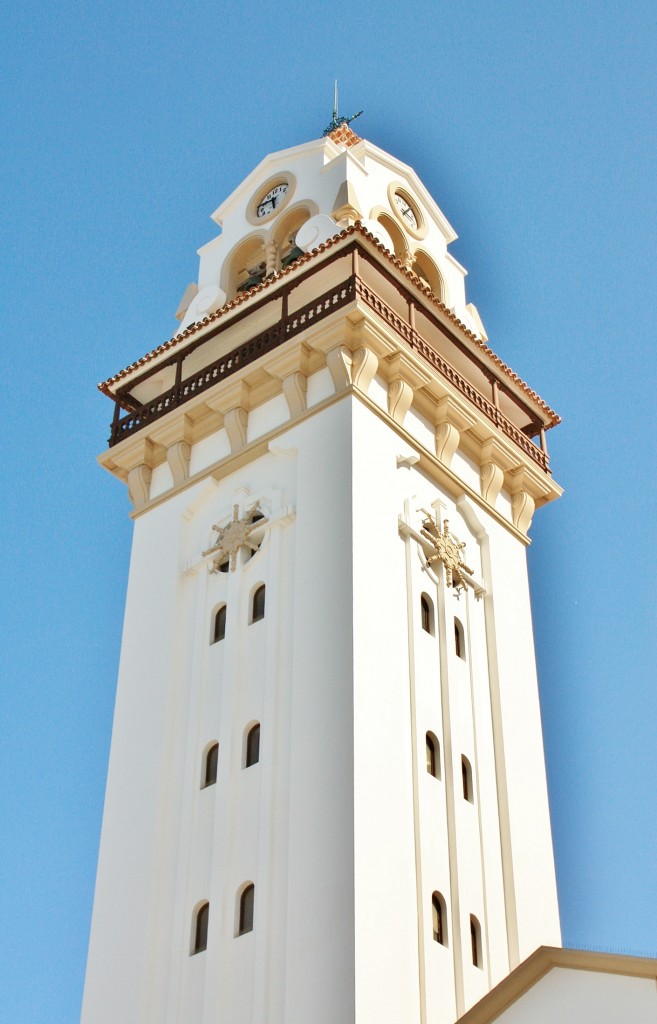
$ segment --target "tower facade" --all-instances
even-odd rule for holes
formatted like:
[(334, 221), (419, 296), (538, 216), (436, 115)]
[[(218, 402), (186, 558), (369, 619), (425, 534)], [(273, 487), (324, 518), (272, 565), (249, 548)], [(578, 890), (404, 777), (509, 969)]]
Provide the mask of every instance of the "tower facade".
[(479, 314), (465, 299), (464, 270), (447, 251), (455, 233), (412, 169), (341, 126), (329, 136), (267, 157), (212, 216), (222, 231), (200, 250), (200, 273), (180, 303), (178, 334), (100, 386), (116, 405), (110, 442), (100, 464), (127, 483), (134, 506), (134, 536), (83, 1012), (83, 1024), (212, 1024), (323, 1024), (452, 1023), (541, 944), (559, 945), (560, 937), (526, 563), (527, 532), (535, 509), (561, 494), (550, 473), (544, 435), (559, 417), (489, 349)]

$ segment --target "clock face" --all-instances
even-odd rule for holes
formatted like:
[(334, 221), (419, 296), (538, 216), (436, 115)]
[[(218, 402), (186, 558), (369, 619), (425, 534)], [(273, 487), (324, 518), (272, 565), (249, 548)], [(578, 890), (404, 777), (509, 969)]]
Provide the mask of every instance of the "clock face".
[(260, 201), (256, 209), (256, 213), (258, 218), (266, 217), (276, 209), (284, 199), (287, 193), (289, 186), (287, 182), (282, 182), (269, 190), (266, 194)]
[(417, 230), (418, 226), (418, 219), (413, 209), (403, 194), (396, 192), (394, 195), (394, 200), (400, 214), (403, 219), (412, 229)]

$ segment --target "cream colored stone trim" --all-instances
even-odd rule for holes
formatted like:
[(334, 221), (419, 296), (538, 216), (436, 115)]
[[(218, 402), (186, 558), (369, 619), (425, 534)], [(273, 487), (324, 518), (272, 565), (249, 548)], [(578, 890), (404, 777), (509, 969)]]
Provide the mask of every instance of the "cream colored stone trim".
[(429, 381), (429, 374), (419, 369), (416, 362), (412, 361), (404, 352), (398, 351), (387, 359), (388, 393), (387, 403), (389, 415), (402, 426), (407, 413), (412, 404), (415, 391)]
[(282, 390), (286, 400), (291, 419), (297, 417), (306, 409), (307, 395), (307, 380), (309, 357), (309, 352), (305, 345), (298, 344), (288, 348), (286, 345), (281, 353), (274, 353), (267, 363), (267, 372), (281, 381)]
[(448, 468), (451, 464), (452, 458), (459, 446), (462, 433), (475, 424), (475, 417), (467, 411), (462, 402), (456, 402), (451, 396), (445, 396), (436, 404), (435, 423), (435, 437), (436, 455)]
[(366, 393), (376, 373), (378, 365), (378, 360), (375, 354), (363, 345), (353, 351), (345, 345), (338, 345), (326, 352), (326, 360), (333, 382), (336, 393), (347, 387), (354, 386)]
[(114, 460), (119, 471), (119, 475), (127, 482), (129, 497), (136, 509), (149, 501), (152, 470), (156, 464), (154, 444), (149, 437), (137, 437), (128, 439)]
[(225, 414), (224, 421), (224, 425), (233, 454), (247, 444), (248, 413), (246, 409), (240, 406), (230, 410)]
[(264, 245), (266, 264), (265, 276), (268, 277), (276, 271), (278, 267), (278, 258), (279, 246), (275, 241), (271, 240)]
[(282, 389), (287, 402), (290, 415), (293, 419), (300, 415), (306, 409), (307, 397), (307, 379), (306, 375), (299, 371), (295, 371), (284, 378), (282, 382)]
[(151, 467), (141, 464), (128, 470), (127, 484), (129, 497), (135, 508), (142, 506), (149, 500), (150, 494), (150, 487), (152, 476), (152, 472)]
[(482, 445), (480, 455), (480, 472), (481, 492), (483, 497), (490, 505), (494, 506), (504, 481), (504, 474), (513, 468), (514, 462), (507, 449), (500, 444), (496, 439), (491, 438)]
[(338, 190), (331, 215), (339, 225), (341, 227), (350, 226), (358, 220), (363, 220), (363, 213), (353, 184), (349, 181), (343, 181)]
[[(425, 215), (418, 202), (406, 183), (400, 180), (395, 180), (390, 182), (387, 189), (390, 208), (398, 222), (402, 225), (407, 233), (417, 240), (421, 240), (427, 236), (427, 227)], [(415, 214), (417, 222), (417, 228), (413, 228), (401, 215), (394, 198), (397, 193), (401, 194), (405, 198)]]
[(170, 419), (166, 417), (162, 420), (156, 422), (151, 432), (150, 436), (154, 443), (160, 445), (166, 449), (166, 456), (172, 475), (174, 487), (186, 480), (189, 474), (189, 466), (191, 454), (192, 430), (192, 423), (187, 415)]
[[(159, 495), (130, 513), (131, 518), (136, 518), (180, 493), (187, 488), (209, 478), (220, 480), (269, 451), (277, 438), (284, 434), (292, 427), (312, 416), (319, 414), (336, 402), (350, 395), (359, 399), (369, 410), (394, 429), (407, 448), (415, 450), (419, 455), (417, 464), (426, 476), (455, 500), (465, 495), (476, 505), (484, 510), (513, 536), (526, 546), (531, 543), (530, 539), (518, 531), (509, 520), (496, 510), (487, 506), (479, 494), (436, 458), (435, 454), (426, 448), (403, 427), (392, 420), (384, 410), (361, 391), (352, 385), (328, 397), (305, 411), (298, 419), (281, 424), (267, 433), (249, 443), (242, 448), (200, 470), (181, 485)], [(113, 472), (104, 462), (104, 455), (97, 459), (101, 465)]]
[(657, 980), (657, 959), (593, 952), (583, 950), (541, 946), (474, 1006), (458, 1019), (458, 1024), (490, 1024), (554, 967), (561, 968), (616, 974)]
[[(283, 171), (272, 176), (259, 185), (249, 202), (246, 212), (246, 218), (252, 225), (259, 226), (269, 223), (287, 207), (293, 196), (297, 185), (295, 176), (287, 171)], [(257, 207), (264, 196), (275, 186), (284, 183), (288, 183), (288, 189), (284, 201), (265, 217), (257, 218)]]
[[(248, 411), (283, 392), (291, 416), (281, 429), (307, 415), (307, 377), (327, 365), (337, 395), (354, 388), (365, 397), (377, 371), (388, 387), (387, 413), (371, 402), (374, 412), (399, 428), (415, 450), (424, 450), (418, 440), (402, 428), (410, 407), (435, 424), (432, 457), (451, 474), (451, 463), (457, 448), (473, 458), (480, 467), (479, 503), (493, 510), (502, 485), (510, 492), (514, 527), (524, 536), (529, 528), (534, 509), (559, 496), (562, 490), (530, 457), (503, 435), (496, 426), (416, 353), (407, 348), (392, 329), (356, 300), (341, 317), (329, 318), (308, 328), (302, 335), (204, 393), (105, 452), (99, 460), (104, 467), (127, 482), (129, 471), (141, 465), (152, 469), (167, 459), (174, 478), (173, 493), (185, 480), (189, 470), (189, 454), (186, 444), (194, 444), (225, 426), (233, 454), (247, 448)], [(146, 503), (147, 473), (132, 474), (131, 490), (140, 505)], [(461, 481), (453, 494), (470, 493), (470, 489)]]

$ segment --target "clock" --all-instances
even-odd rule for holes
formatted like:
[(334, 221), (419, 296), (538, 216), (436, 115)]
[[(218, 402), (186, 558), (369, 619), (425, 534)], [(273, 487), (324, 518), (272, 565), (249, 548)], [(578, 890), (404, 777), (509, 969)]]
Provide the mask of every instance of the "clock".
[(261, 218), (266, 217), (275, 211), (279, 205), (283, 202), (287, 194), (289, 186), (287, 182), (281, 182), (268, 190), (265, 195), (261, 198), (256, 207), (256, 217)]
[(409, 201), (404, 194), (399, 191), (395, 191), (393, 198), (398, 211), (403, 221), (415, 231), (418, 231), (418, 217), (415, 211)]

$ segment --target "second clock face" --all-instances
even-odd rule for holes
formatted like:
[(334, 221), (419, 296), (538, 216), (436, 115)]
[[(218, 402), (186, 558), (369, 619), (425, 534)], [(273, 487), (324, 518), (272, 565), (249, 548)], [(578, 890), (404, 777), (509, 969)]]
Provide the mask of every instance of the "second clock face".
[(418, 220), (414, 210), (404, 195), (397, 191), (394, 195), (394, 200), (399, 212), (406, 223), (416, 231), (418, 227)]
[(282, 182), (270, 189), (260, 201), (256, 209), (256, 213), (258, 218), (266, 217), (274, 211), (283, 201), (288, 191), (289, 186), (287, 182)]

